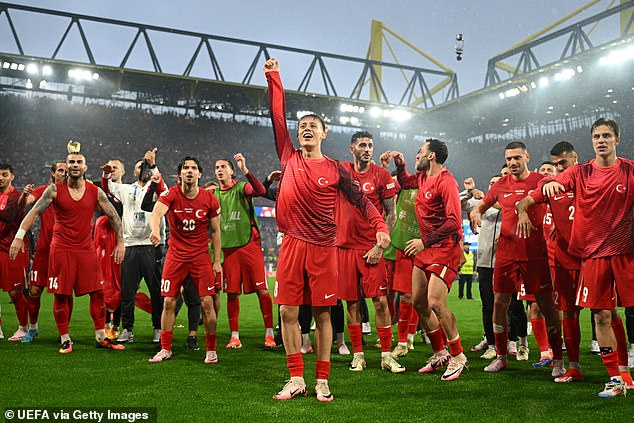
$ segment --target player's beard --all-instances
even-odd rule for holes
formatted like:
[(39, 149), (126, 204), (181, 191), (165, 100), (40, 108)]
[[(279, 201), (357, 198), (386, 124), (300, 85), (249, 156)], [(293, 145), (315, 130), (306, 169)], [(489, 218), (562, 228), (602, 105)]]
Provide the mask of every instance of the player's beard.
[(420, 161), (416, 168), (417, 171), (426, 172), (428, 171), (430, 167), (429, 165), (429, 161), (425, 159)]

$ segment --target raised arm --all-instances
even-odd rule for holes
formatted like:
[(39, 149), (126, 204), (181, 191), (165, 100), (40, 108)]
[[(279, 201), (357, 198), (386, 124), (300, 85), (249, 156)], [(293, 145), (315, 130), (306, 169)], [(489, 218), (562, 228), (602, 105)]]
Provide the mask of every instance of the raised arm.
[[(56, 185), (49, 185), (43, 193), (42, 195), (22, 221), (9, 250), (9, 254), (12, 261), (17, 255), (19, 251), (24, 251), (24, 237), (47, 207), (51, 204), (56, 197)], [(17, 215), (18, 209), (17, 203), (12, 207), (8, 204), (5, 211), (10, 208), (15, 208), (15, 212)]]
[(121, 220), (118, 214), (103, 190), (98, 187), (98, 202), (99, 206), (104, 212), (108, 216), (110, 224), (116, 235), (117, 243), (113, 251), (112, 255), (116, 264), (120, 264), (123, 260), (125, 252), (125, 249), (123, 237), (123, 233)]
[(234, 158), (239, 168), (247, 178), (248, 182), (245, 186), (245, 194), (249, 197), (260, 197), (266, 195), (266, 189), (262, 183), (250, 172), (246, 165), (246, 160), (241, 153), (237, 153)]
[(402, 189), (415, 188), (419, 187), (418, 186), (417, 178), (416, 174), (411, 175), (407, 172), (405, 159), (402, 153), (395, 151), (391, 153), (392, 158), (393, 157), (396, 168), (396, 172), (398, 181)]
[(167, 205), (159, 201), (158, 200), (155, 204), (151, 214), (149, 223), (151, 231), (150, 240), (154, 246), (158, 246), (161, 240), (160, 235), (160, 222), (162, 217), (166, 214), (169, 209)]
[(273, 129), (277, 153), (283, 168), (294, 149), (294, 148), (287, 125), (286, 118), (286, 109), (284, 92), (279, 73), (279, 63), (275, 58), (271, 58), (264, 64), (264, 71), (268, 86), (269, 111)]

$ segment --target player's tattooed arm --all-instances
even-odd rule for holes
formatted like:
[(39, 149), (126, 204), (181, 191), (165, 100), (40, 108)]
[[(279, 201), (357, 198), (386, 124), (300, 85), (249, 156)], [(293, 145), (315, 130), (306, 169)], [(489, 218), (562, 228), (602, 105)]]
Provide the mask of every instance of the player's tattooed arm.
[(390, 198), (384, 199), (382, 201), (384, 209), (384, 214), (385, 220), (387, 225), (390, 230), (392, 229), (396, 221), (395, 204), (395, 196)]
[(98, 187), (98, 202), (99, 206), (108, 217), (111, 226), (115, 232), (117, 240), (117, 243), (111, 254), (116, 264), (120, 264), (124, 260), (125, 249), (123, 237), (122, 223), (120, 218), (114, 207), (102, 189)]
[(110, 222), (111, 226), (115, 232), (117, 238), (117, 242), (123, 242), (123, 233), (121, 220), (114, 207), (111, 203), (102, 189), (98, 187), (98, 202), (100, 207), (108, 217)]

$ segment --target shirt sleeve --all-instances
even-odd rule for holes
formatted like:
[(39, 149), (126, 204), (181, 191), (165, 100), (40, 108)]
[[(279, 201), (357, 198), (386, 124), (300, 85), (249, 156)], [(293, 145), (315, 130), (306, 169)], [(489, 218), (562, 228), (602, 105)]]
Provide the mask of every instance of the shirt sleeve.
[(365, 219), (369, 222), (376, 232), (389, 232), (387, 225), (382, 217), (376, 208), (369, 199), (365, 196), (348, 171), (344, 166), (338, 163), (338, 172), (340, 177), (339, 182), (339, 187), (343, 193), (353, 206), (357, 207), (361, 212)]
[(211, 219), (220, 215), (221, 211), (221, 207), (217, 198), (212, 192), (209, 192), (209, 193), (211, 200), (211, 206), (209, 212), (209, 218)]
[[(555, 181), (563, 185), (566, 191), (574, 192), (575, 188), (575, 183), (577, 175), (579, 169), (579, 165), (575, 165), (570, 167), (563, 172), (555, 176), (554, 181)], [(554, 180), (549, 178), (545, 178), (539, 182), (548, 183)]]
[(286, 120), (286, 109), (284, 92), (279, 73), (275, 71), (266, 73), (266, 77), (268, 85), (269, 110), (274, 134), (276, 150), (283, 169), (294, 150)]
[(249, 172), (246, 176), (248, 181), (245, 186), (244, 190), (245, 194), (249, 197), (260, 197), (266, 195), (266, 189), (262, 183), (254, 176), (252, 172)]
[(380, 196), (381, 200), (389, 199), (395, 196), (398, 191), (396, 181), (394, 181), (388, 172), (381, 167), (379, 172), (381, 185), (381, 191)]
[(404, 164), (396, 166), (397, 178), (400, 185), (401, 189), (416, 188), (418, 183), (416, 174), (409, 174), (407, 171), (405, 162), (402, 163)]
[(485, 195), (483, 199), (482, 200), (483, 204), (488, 208), (494, 205), (497, 201), (498, 197), (499, 186), (499, 181), (497, 181), (489, 190)]

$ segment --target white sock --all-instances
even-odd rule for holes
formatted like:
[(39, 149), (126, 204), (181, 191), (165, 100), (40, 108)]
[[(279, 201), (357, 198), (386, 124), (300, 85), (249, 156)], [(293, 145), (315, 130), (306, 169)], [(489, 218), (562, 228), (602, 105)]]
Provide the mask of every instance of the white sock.
[(311, 346), (310, 334), (302, 334), (302, 345), (305, 346)]
[(70, 337), (68, 333), (67, 334), (61, 335), (61, 342), (62, 344), (67, 341), (70, 341)]
[(520, 345), (522, 345), (528, 347), (527, 337), (519, 337), (519, 341)]
[(100, 342), (104, 340), (106, 336), (105, 331), (105, 329), (98, 329), (100, 330), (95, 330), (95, 337), (96, 341)]
[(237, 331), (232, 331), (231, 333), (231, 337), (234, 338), (240, 339), (239, 338), (239, 332)]
[(28, 326), (21, 326), (20, 324), (19, 329), (20, 330), (21, 330), (25, 332), (29, 331), (28, 330)]
[(29, 329), (35, 330), (39, 330), (38, 323), (36, 323), (32, 324), (34, 323), (30, 324)]
[(407, 337), (408, 341), (412, 341), (413, 343), (415, 334), (411, 334), (411, 333), (407, 335)]
[(273, 328), (266, 328), (266, 331), (265, 336), (274, 336)]
[(385, 359), (389, 357), (390, 355), (391, 357), (391, 352), (382, 352), (381, 355), (382, 359)]

